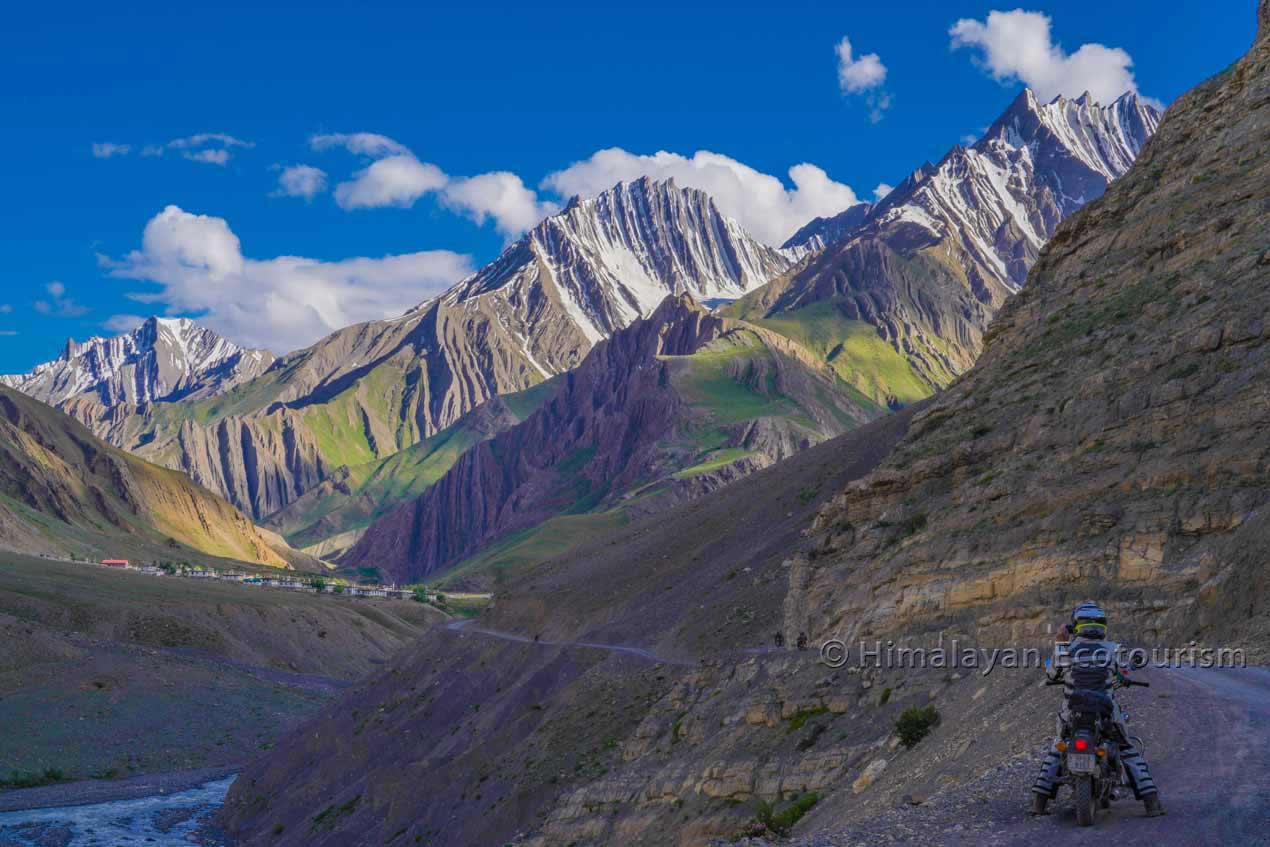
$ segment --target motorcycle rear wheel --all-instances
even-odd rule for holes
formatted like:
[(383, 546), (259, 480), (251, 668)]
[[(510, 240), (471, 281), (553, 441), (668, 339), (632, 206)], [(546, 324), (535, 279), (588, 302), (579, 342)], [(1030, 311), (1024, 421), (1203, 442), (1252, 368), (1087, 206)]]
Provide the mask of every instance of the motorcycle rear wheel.
[(1078, 777), (1073, 785), (1074, 801), (1077, 823), (1081, 826), (1091, 826), (1094, 822), (1094, 809), (1092, 777)]

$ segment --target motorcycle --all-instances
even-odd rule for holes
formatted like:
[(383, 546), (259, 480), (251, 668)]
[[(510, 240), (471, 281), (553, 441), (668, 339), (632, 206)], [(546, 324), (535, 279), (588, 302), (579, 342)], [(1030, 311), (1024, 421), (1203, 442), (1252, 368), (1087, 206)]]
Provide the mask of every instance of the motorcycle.
[[(1121, 745), (1130, 743), (1115, 720), (1115, 704), (1108, 692), (1077, 688), (1069, 696), (1067, 706), (1068, 720), (1054, 748), (1061, 754), (1058, 784), (1072, 787), (1077, 822), (1081, 826), (1092, 826), (1097, 809), (1107, 809), (1116, 797), (1116, 789), (1128, 785), (1124, 776), (1120, 754)], [(1112, 691), (1129, 687), (1149, 687), (1149, 683), (1133, 680), (1118, 673), (1109, 687)], [(1045, 685), (1064, 685), (1064, 680), (1049, 680)], [(1141, 749), (1141, 739), (1133, 737), (1134, 745)], [(1128, 714), (1121, 713), (1121, 721), (1128, 721)], [(1040, 811), (1044, 812), (1045, 800)]]

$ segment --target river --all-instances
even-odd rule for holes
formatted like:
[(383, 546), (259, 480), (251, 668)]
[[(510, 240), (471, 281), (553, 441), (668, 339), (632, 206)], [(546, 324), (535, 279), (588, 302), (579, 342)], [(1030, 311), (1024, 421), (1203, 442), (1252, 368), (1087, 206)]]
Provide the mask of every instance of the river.
[(210, 817), (222, 804), (234, 777), (230, 776), (183, 791), (87, 805), (0, 812), (0, 847), (121, 847), (125, 845), (145, 845), (149, 847), (187, 847), (192, 844), (207, 847), (223, 847), (227, 843), (208, 828)]

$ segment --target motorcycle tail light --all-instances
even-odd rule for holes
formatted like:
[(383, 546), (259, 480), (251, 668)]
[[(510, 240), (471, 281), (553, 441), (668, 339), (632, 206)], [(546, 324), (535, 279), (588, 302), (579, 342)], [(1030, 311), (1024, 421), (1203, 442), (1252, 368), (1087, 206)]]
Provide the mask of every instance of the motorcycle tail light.
[(1075, 750), (1079, 752), (1083, 752), (1087, 750), (1089, 745), (1087, 740), (1083, 738), (1077, 738), (1074, 743)]

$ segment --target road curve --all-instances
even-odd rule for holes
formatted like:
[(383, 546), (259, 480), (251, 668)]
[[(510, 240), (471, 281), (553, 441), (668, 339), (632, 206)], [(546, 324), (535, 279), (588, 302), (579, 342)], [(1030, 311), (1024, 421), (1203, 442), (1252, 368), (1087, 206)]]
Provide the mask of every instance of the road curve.
[(551, 647), (590, 649), (631, 656), (655, 663), (677, 666), (693, 666), (695, 662), (661, 656), (646, 648), (636, 646), (584, 641), (556, 641), (532, 638), (515, 633), (478, 627), (472, 619), (450, 621), (444, 628), (448, 631), (472, 634), (505, 641)]

